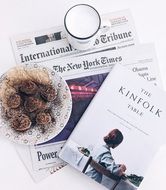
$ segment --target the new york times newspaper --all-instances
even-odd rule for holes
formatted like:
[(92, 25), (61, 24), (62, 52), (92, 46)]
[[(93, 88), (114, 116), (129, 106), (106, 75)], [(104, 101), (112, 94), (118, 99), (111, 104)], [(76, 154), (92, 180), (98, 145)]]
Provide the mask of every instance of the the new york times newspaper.
[(29, 62), (35, 62), (49, 67), (58, 72), (61, 76), (65, 78), (71, 90), (73, 102), (73, 108), (71, 116), (68, 123), (58, 137), (56, 137), (40, 146), (30, 147), (16, 146), (17, 151), (29, 172), (35, 181), (39, 181), (52, 173), (53, 173), (65, 165), (63, 161), (58, 158), (58, 153), (66, 140), (74, 128), (100, 86), (110, 70), (115, 63), (121, 63), (148, 80), (155, 83), (160, 83), (156, 78), (158, 74), (156, 67), (156, 59), (154, 50), (152, 45), (147, 45), (135, 47), (138, 43), (136, 32), (130, 12), (126, 10), (104, 15), (103, 17), (107, 22), (111, 22), (111, 29), (104, 34), (99, 35), (92, 49), (87, 51), (80, 52), (72, 48), (65, 37), (63, 27), (57, 27), (47, 30), (17, 36), (11, 39), (13, 49), (17, 64), (18, 63), (25, 64)]

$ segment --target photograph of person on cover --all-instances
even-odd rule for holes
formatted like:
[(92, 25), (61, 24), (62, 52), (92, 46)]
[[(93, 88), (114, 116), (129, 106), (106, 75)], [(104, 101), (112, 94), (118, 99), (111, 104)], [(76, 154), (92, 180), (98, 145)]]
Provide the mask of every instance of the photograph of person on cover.
[(125, 138), (126, 134), (124, 135), (120, 129), (116, 129), (112, 128), (109, 132), (105, 131), (103, 135), (99, 134), (100, 140), (99, 138), (99, 143), (86, 145), (81, 146), (76, 143), (73, 140), (72, 143), (67, 145), (65, 156), (72, 160), (72, 154), (77, 158), (74, 165), (76, 166), (76, 168), (89, 177), (111, 190), (116, 190), (114, 189), (123, 190), (136, 190), (144, 178), (128, 171), (128, 163), (123, 163), (122, 158), (119, 153), (122, 153), (124, 145), (126, 145), (126, 141), (129, 140)]
[[(69, 144), (68, 142), (65, 148), (60, 157), (71, 164), (74, 167), (92, 179), (106, 187), (110, 190), (136, 190), (139, 186), (143, 179), (143, 176), (138, 174), (138, 171), (134, 169), (130, 170), (132, 166), (135, 161), (133, 153), (128, 148), (128, 153), (124, 147), (129, 147), (130, 145), (134, 147), (132, 143), (128, 144), (128, 136), (123, 128), (114, 128), (110, 129), (110, 126), (108, 126), (103, 131), (103, 127), (101, 127), (98, 133), (92, 133), (86, 134), (86, 142), (85, 138), (81, 138), (77, 136), (74, 140), (72, 139)], [(81, 128), (84, 132), (86, 131), (82, 128)], [(96, 138), (92, 138), (93, 135)], [(128, 159), (123, 159), (126, 157)], [(101, 133), (99, 132), (104, 131)]]
[[(113, 174), (117, 176), (122, 176), (126, 170), (127, 169), (125, 165), (123, 164), (116, 164), (111, 152), (111, 149), (113, 149), (117, 147), (122, 143), (123, 139), (123, 135), (120, 130), (116, 129), (114, 129), (110, 131), (103, 139), (105, 143), (105, 144), (95, 150), (91, 155), (96, 162), (101, 165)], [(85, 174), (93, 179), (99, 183), (101, 183), (103, 175), (94, 169), (93, 167), (89, 166), (86, 171)]]

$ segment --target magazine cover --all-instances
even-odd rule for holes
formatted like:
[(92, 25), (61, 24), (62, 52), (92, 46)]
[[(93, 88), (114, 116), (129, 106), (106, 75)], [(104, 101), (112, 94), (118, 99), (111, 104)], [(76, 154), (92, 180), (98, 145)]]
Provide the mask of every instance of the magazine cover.
[(166, 93), (147, 81), (136, 75), (119, 64), (117, 64), (110, 73), (94, 98), (65, 145), (60, 153), (60, 157), (65, 161), (97, 182), (104, 185), (109, 189), (128, 190), (138, 189), (137, 188), (145, 177), (145, 173), (150, 163), (159, 147), (166, 142), (165, 137), (166, 130), (165, 126), (166, 118)]

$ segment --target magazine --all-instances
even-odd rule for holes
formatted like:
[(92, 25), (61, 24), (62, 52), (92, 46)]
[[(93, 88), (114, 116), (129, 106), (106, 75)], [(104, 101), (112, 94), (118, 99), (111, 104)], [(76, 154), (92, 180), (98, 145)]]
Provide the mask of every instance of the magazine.
[(102, 15), (102, 20), (104, 24), (112, 25), (104, 33), (98, 36), (96, 40), (93, 48), (86, 51), (79, 51), (71, 47), (66, 38), (63, 26), (55, 27), (48, 29), (42, 30), (37, 32), (33, 32), (25, 34), (16, 35), (11, 38), (11, 42), (14, 54), (16, 61), (16, 63), (20, 63), (25, 64), (31, 62), (37, 62), (39, 63), (45, 61), (51, 60), (62, 57), (77, 56), (81, 54), (87, 54), (92, 53), (98, 51), (103, 51), (108, 49), (112, 49), (112, 50), (124, 48), (138, 44), (138, 39), (132, 16), (129, 10), (124, 10)]
[(165, 126), (166, 118), (166, 93), (135, 74), (118, 63), (112, 70), (106, 79), (79, 122), (64, 146), (59, 156), (65, 161), (97, 182), (105, 186), (110, 190), (118, 189), (119, 190), (134, 190), (138, 188), (145, 176), (145, 173), (155, 154), (161, 145), (166, 144), (165, 136), (166, 130)]
[[(150, 82), (159, 86), (161, 86), (158, 69), (156, 56), (153, 44), (144, 44), (146, 45), (135, 46), (117, 51), (107, 51), (95, 53), (89, 55), (76, 57), (65, 59), (65, 58), (54, 61), (45, 62), (49, 67), (57, 71), (61, 76), (65, 78), (68, 84), (71, 91), (73, 102), (73, 107), (71, 116), (67, 124), (62, 132), (57, 136), (51, 140), (41, 145), (25, 147), (23, 146), (16, 146), (17, 151), (21, 158), (24, 163), (33, 177), (34, 181), (38, 181), (41, 176), (41, 179), (65, 165), (65, 162), (57, 157), (52, 156), (52, 154), (58, 154), (62, 147), (74, 128), (91, 101), (114, 64), (119, 63), (127, 67), (127, 68), (140, 75)], [(64, 69), (69, 65), (75, 65), (75, 69)], [(90, 66), (87, 70), (87, 63)], [(86, 67), (82, 66), (86, 64)], [(38, 177), (36, 178), (37, 173)]]

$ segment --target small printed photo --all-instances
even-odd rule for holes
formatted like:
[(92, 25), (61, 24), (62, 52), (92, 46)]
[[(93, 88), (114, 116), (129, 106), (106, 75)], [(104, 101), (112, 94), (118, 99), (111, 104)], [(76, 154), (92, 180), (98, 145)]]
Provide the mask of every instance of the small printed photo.
[(123, 133), (118, 129), (112, 129), (101, 139), (103, 139), (103, 143), (102, 145), (98, 147), (94, 147), (93, 151), (91, 153), (89, 150), (82, 147), (81, 150), (84, 155), (86, 155), (91, 156), (90, 157), (82, 172), (93, 179), (97, 182), (102, 184), (109, 188), (112, 182), (112, 189), (116, 189), (114, 188), (119, 185), (119, 188), (121, 185), (121, 189), (125, 190), (133, 190), (137, 188), (143, 180), (143, 176), (139, 176), (136, 174), (126, 174), (127, 166), (125, 163), (117, 163), (117, 162), (113, 155), (114, 151), (118, 147), (120, 148), (121, 143), (124, 141)]
[(59, 135), (58, 135), (44, 144), (53, 143), (60, 141), (62, 141), (67, 140), (70, 135), (80, 119), (88, 106), (100, 87), (103, 82), (108, 74), (109, 73), (104, 73), (102, 74), (94, 75), (83, 77), (72, 79), (66, 81), (68, 85), (71, 92), (72, 100), (72, 110), (70, 118), (68, 122), (64, 128)]
[(122, 153), (124, 149), (123, 146), (126, 145), (126, 136), (120, 129), (116, 128), (112, 128), (105, 133), (97, 140), (101, 143), (90, 143), (95, 140), (91, 139), (87, 145), (81, 145), (77, 143), (79, 141), (70, 141), (65, 147), (65, 149), (62, 154), (62, 158), (65, 158), (65, 161), (70, 162), (70, 164), (83, 173), (97, 182), (103, 185), (111, 190), (136, 190), (139, 186), (144, 178), (143, 175), (139, 175), (136, 170), (134, 171), (127, 172), (131, 166), (129, 163), (132, 162), (130, 156), (128, 156), (129, 162), (127, 163), (122, 158)]
[(64, 38), (63, 32), (61, 31), (59, 32), (53, 33), (41, 36), (35, 37), (36, 46), (37, 45), (38, 45), (54, 41), (60, 40)]

